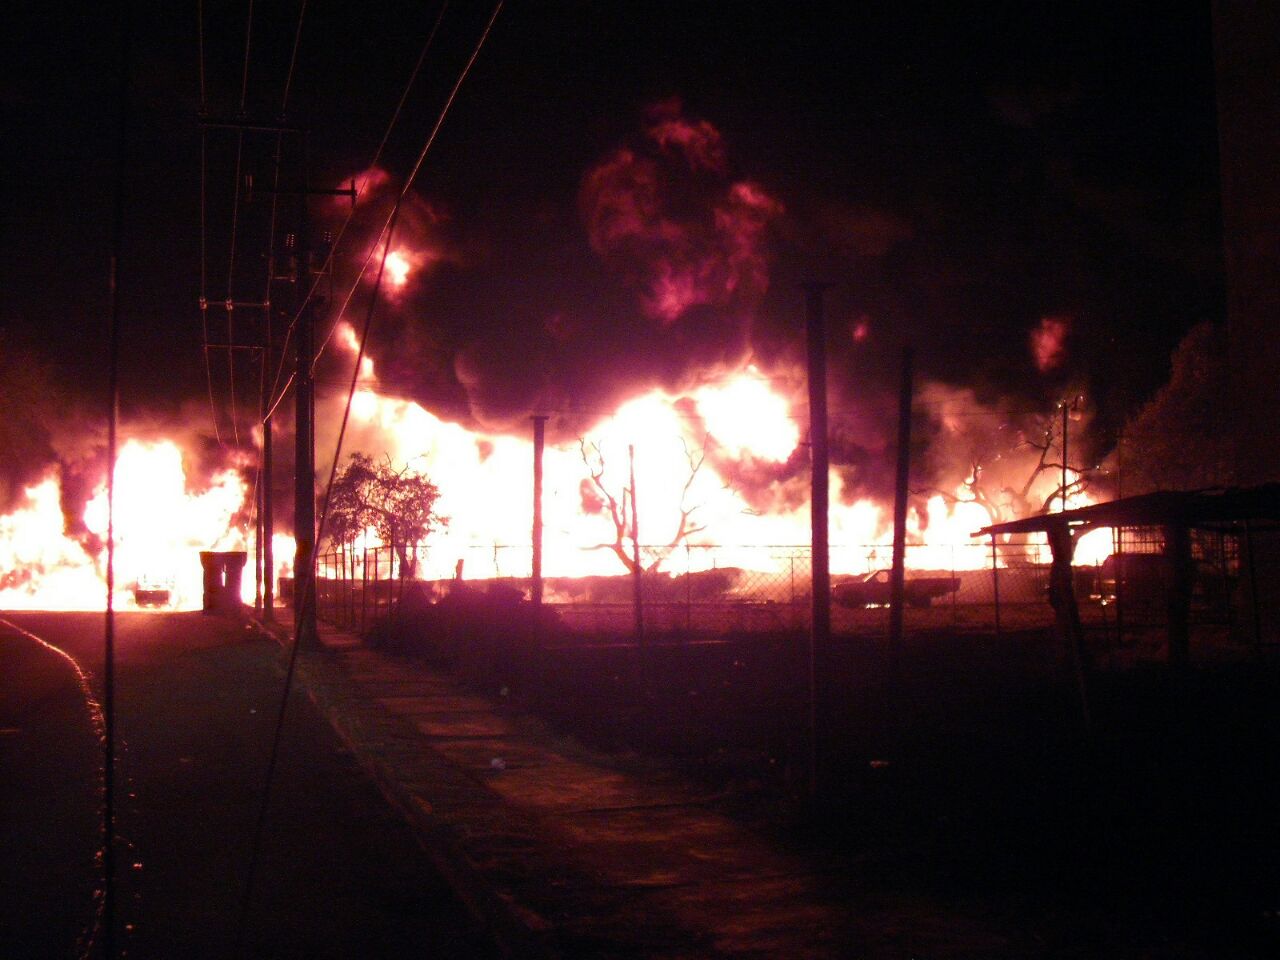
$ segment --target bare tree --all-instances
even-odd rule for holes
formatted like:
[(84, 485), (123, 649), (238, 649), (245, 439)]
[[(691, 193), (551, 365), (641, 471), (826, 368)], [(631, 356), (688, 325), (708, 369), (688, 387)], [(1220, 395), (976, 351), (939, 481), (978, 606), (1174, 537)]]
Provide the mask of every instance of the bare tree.
[[(599, 500), (601, 512), (606, 514), (612, 525), (615, 536), (611, 542), (599, 544), (594, 549), (611, 549), (631, 574), (636, 572), (636, 545), (633, 535), (634, 526), (635, 492), (629, 487), (623, 486), (619, 495), (615, 495), (605, 482), (606, 464), (603, 452), (598, 444), (580, 438), (580, 451), (589, 475), (589, 490)], [(668, 541), (656, 550), (656, 557), (646, 566), (642, 566), (642, 572), (655, 572), (676, 547), (693, 535), (706, 528), (692, 517), (699, 506), (689, 504), (688, 499), (693, 484), (706, 458), (706, 445), (695, 452), (682, 440), (689, 469), (681, 494), (675, 530)]]
[[(1065, 489), (1061, 479), (1063, 475), (1063, 428), (1060, 411), (1037, 415), (1026, 429), (1014, 431), (1001, 429), (977, 442), (970, 449), (967, 474), (958, 491), (933, 487), (914, 490), (916, 494), (941, 496), (949, 503), (976, 503), (986, 511), (993, 524), (1016, 518), (1049, 512), (1053, 505), (1088, 489), (1091, 479), (1089, 472), (1067, 467)], [(1058, 482), (1046, 492), (1035, 493), (1040, 480), (1047, 474)]]

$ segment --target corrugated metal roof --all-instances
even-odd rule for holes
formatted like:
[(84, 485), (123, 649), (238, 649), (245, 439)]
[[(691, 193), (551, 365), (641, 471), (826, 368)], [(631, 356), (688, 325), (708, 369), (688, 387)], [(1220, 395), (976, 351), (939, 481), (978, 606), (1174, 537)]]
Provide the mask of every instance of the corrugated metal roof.
[(1189, 527), (1223, 522), (1251, 520), (1280, 522), (1280, 484), (1270, 484), (1257, 487), (1188, 492), (1162, 491), (1115, 500), (1057, 513), (1040, 515), (988, 526), (976, 532), (975, 536), (1046, 531), (1065, 524), (1072, 527), (1120, 526), (1125, 527), (1173, 524)]

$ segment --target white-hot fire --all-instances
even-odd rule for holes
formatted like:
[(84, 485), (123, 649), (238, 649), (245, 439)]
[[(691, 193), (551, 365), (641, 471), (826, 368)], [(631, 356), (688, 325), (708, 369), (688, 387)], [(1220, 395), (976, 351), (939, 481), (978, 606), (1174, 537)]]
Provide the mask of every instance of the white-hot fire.
[(404, 251), (398, 249), (390, 252), (386, 258), (386, 272), (387, 278), (391, 285), (398, 288), (404, 288), (408, 282), (411, 266), (410, 260)]
[[(781, 479), (769, 509), (739, 490), (722, 466), (787, 464), (804, 441), (793, 401), (802, 380), (795, 376), (769, 377), (754, 366), (710, 378), (677, 396), (656, 389), (634, 398), (584, 432), (580, 442), (547, 446), (544, 457), (544, 573), (551, 577), (624, 572), (613, 549), (619, 535), (606, 498), (637, 507), (639, 534), (647, 565), (672, 548), (680, 554), (658, 568), (674, 572), (731, 566), (776, 573), (805, 549), (810, 523), (807, 500)], [(533, 454), (531, 438), (478, 432), (444, 421), (413, 401), (380, 393), (372, 387), (373, 362), (364, 358), (364, 385), (354, 396), (346, 447), (422, 471), (440, 488), (436, 511), (450, 520), (420, 550), (417, 576), (427, 580), (452, 577), (463, 559), (465, 577), (529, 576)], [(196, 609), (203, 601), (199, 551), (247, 550), (241, 597), (252, 603), (255, 588), (250, 487), (238, 469), (225, 469), (198, 483), (176, 442), (125, 442), (115, 467), (116, 606), (131, 607), (142, 589), (167, 590), (167, 608)], [(55, 475), (29, 488), (17, 509), (0, 519), (0, 608), (101, 609), (105, 604), (107, 507), (105, 479), (88, 500), (70, 534)], [(992, 521), (981, 505), (939, 493), (908, 517), (909, 565), (918, 569), (970, 569), (990, 564), (990, 554), (970, 535)], [(885, 504), (845, 495), (840, 474), (832, 471), (831, 528), (833, 572), (858, 573), (889, 565), (892, 517)], [(321, 461), (331, 445), (344, 398), (337, 393), (318, 404)], [(1110, 531), (1094, 531), (1078, 543), (1077, 563), (1095, 563), (1111, 551)], [(274, 542), (277, 576), (289, 572), (293, 541), (278, 534)], [(354, 355), (359, 343), (350, 327), (342, 325), (336, 341)], [(1087, 496), (1076, 492), (1068, 506), (1085, 505)]]
[[(223, 469), (194, 487), (182, 452), (174, 441), (129, 440), (120, 448), (115, 467), (115, 606), (132, 607), (140, 593), (166, 609), (192, 609), (202, 605), (203, 575), (198, 552), (252, 550), (252, 542), (241, 525), (249, 491), (238, 469)], [(52, 475), (24, 491), (24, 501), (14, 512), (0, 518), (0, 567), (5, 573), (0, 585), (0, 608), (69, 610), (105, 608), (108, 522), (108, 496), (105, 477), (81, 511), (76, 535), (69, 534), (57, 477)], [(251, 563), (242, 584), (242, 597), (252, 601), (254, 589)]]

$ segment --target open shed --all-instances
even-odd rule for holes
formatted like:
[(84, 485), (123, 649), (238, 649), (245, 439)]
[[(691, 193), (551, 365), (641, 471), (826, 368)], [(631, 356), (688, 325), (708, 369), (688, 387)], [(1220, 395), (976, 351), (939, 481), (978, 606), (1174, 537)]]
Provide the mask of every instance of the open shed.
[(1117, 638), (1123, 635), (1126, 613), (1135, 623), (1140, 615), (1150, 624), (1154, 613), (1167, 632), (1169, 662), (1176, 668), (1187, 664), (1190, 633), (1194, 618), (1222, 622), (1232, 637), (1259, 645), (1280, 640), (1280, 483), (1256, 487), (1185, 492), (1161, 491), (988, 526), (976, 533), (996, 541), (1009, 535), (1043, 533), (1052, 552), (1048, 597), (1059, 630), (1072, 648), (1081, 671), (1087, 666), (1077, 589), (1081, 579), (1073, 569), (1075, 546), (1081, 536), (1099, 527), (1113, 530), (1113, 551), (1099, 571), (1096, 590), (1088, 601), (1115, 604)]

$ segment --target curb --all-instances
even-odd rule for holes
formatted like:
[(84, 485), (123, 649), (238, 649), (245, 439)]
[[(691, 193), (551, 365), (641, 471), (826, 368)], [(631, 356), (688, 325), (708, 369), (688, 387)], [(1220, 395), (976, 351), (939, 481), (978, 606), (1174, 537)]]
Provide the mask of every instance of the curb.
[[(295, 668), (295, 685), (300, 686), (373, 781), (386, 801), (405, 819), (430, 861), (463, 903), (473, 920), (485, 931), (501, 955), (512, 960), (555, 960), (561, 955), (550, 945), (551, 924), (496, 892), (453, 835), (452, 825), (433, 810), (429, 803), (406, 787), (390, 764), (370, 747), (362, 732), (377, 726), (384, 731), (408, 727), (407, 722), (349, 692), (347, 679), (329, 651), (324, 648), (299, 652)], [(246, 622), (264, 638), (276, 641), (287, 655), (293, 639), (286, 625), (269, 626), (249, 616)], [(406, 732), (402, 738), (408, 743), (415, 738)], [(448, 765), (448, 761), (437, 755), (439, 765)], [(430, 748), (417, 745), (418, 752)]]

